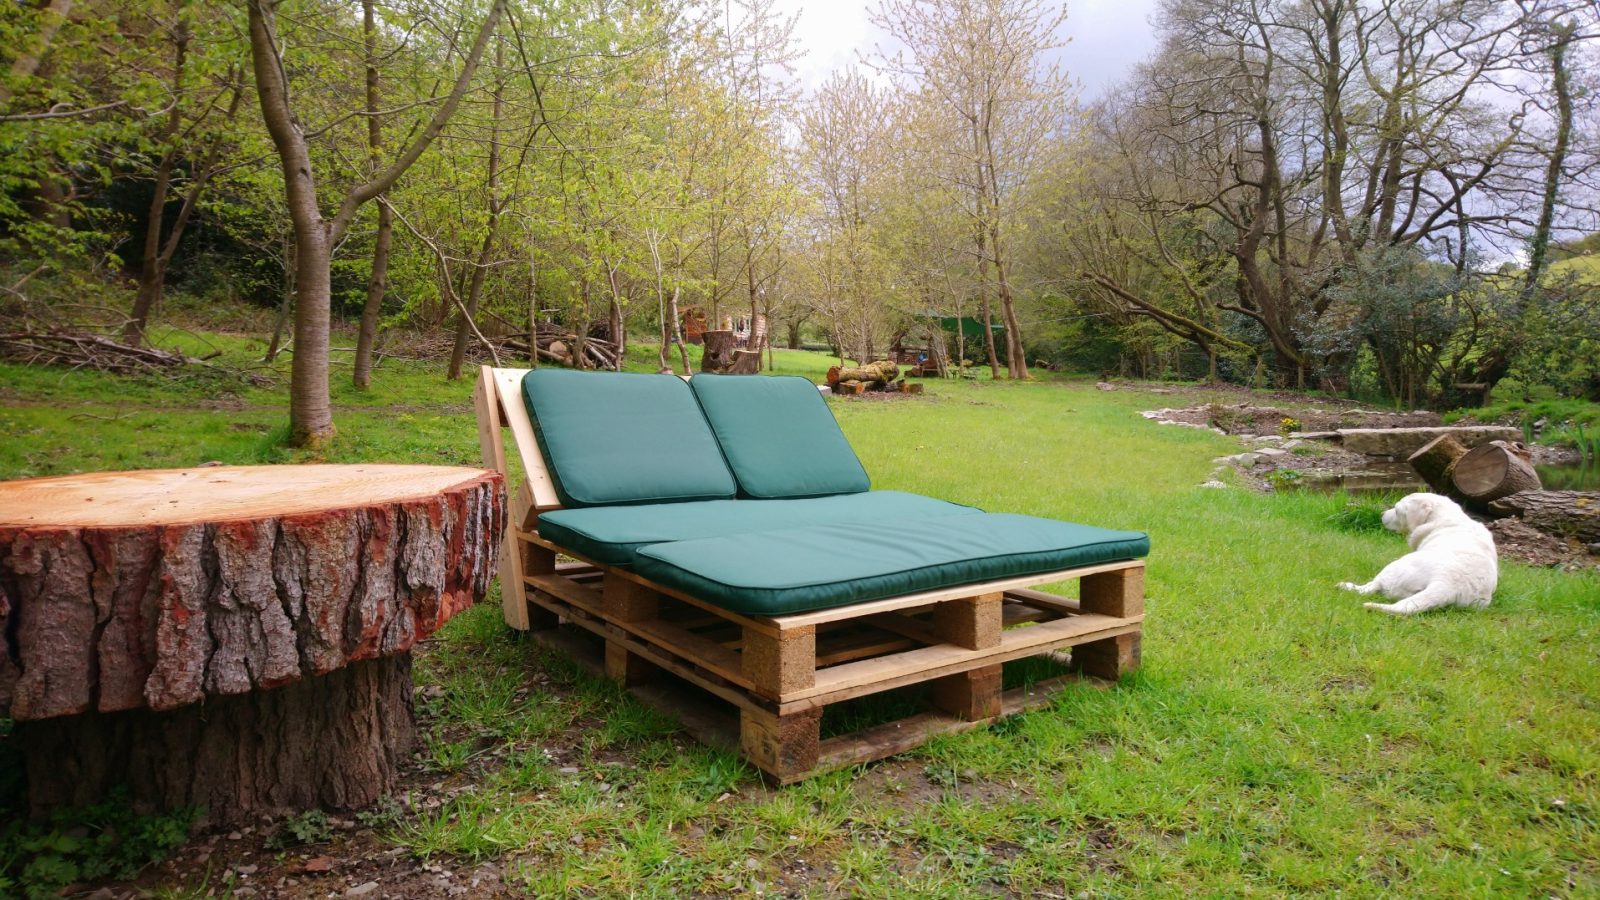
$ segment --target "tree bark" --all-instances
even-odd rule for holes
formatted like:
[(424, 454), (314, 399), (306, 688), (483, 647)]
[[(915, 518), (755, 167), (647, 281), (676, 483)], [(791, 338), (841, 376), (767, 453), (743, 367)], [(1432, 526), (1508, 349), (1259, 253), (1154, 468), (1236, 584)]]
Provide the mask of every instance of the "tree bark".
[(701, 367), (701, 372), (722, 372), (733, 364), (736, 346), (733, 331), (709, 330), (703, 333), (704, 351)]
[(1424, 445), (1409, 457), (1407, 461), (1423, 480), (1437, 493), (1454, 497), (1461, 496), (1453, 484), (1451, 478), (1455, 465), (1469, 451), (1462, 443), (1450, 434), (1443, 434)]
[(325, 221), (316, 196), (316, 186), (305, 136), (293, 112), (286, 75), (275, 32), (275, 7), (267, 0), (248, 0), (249, 32), (253, 66), (263, 118), (279, 156), (283, 172), (287, 204), (295, 230), (296, 256), (295, 350), (290, 383), (290, 444), (317, 449), (331, 441), (335, 433), (331, 412), (329, 361), (331, 310), (331, 253), (363, 204), (387, 191), (430, 145), (449, 121), (467, 90), (505, 5), (503, 0), (495, 0), (463, 65), (452, 91), (411, 145), (387, 168), (345, 195), (334, 218)]
[(1577, 538), (1587, 543), (1600, 542), (1600, 492), (1531, 490), (1515, 493), (1491, 502), (1488, 508), (1493, 514), (1504, 516), (1521, 516), (1532, 526), (1548, 533)]
[(324, 676), (270, 690), (219, 698), (165, 712), (139, 710), (17, 722), (14, 739), (23, 750), (31, 814), (41, 818), (54, 810), (97, 803), (119, 787), (125, 788), (136, 811), (146, 814), (189, 806), (202, 807), (201, 824), (224, 827), (255, 822), (263, 815), (278, 815), (316, 808), (350, 810), (366, 806), (392, 791), (415, 739), (410, 653), (357, 663)]
[[(73, 5), (73, 0), (50, 0), (43, 10), (40, 20), (40, 29), (33, 39), (15, 58), (10, 67), (10, 82), (33, 76), (37, 71), (57, 31), (67, 20)], [(0, 83), (0, 105), (8, 104), (13, 94), (7, 84)]]
[[(392, 242), (393, 216), (384, 196), (378, 196), (378, 217), (371, 271), (359, 326), (352, 378), (354, 388), (363, 391), (369, 389), (373, 354), (383, 299), (386, 295), (388, 282), (387, 272)], [(369, 174), (375, 175), (381, 164), (382, 142), (382, 120), (380, 114), (380, 75), (377, 63), (378, 56), (376, 15), (373, 0), (363, 0), (363, 28), (365, 59), (366, 108), (368, 122)]]
[(410, 648), (487, 593), (505, 521), (504, 487), (498, 475), (464, 467), (366, 466), (237, 467), (91, 474), (0, 483), (0, 714), (15, 720), (29, 766), (33, 809), (98, 800), (113, 783), (129, 782), (138, 801), (162, 809), (189, 802), (206, 802), (215, 821), (228, 822), (287, 806), (367, 803), (391, 784), (396, 757), (374, 740), (409, 741), (409, 696), (400, 686)]

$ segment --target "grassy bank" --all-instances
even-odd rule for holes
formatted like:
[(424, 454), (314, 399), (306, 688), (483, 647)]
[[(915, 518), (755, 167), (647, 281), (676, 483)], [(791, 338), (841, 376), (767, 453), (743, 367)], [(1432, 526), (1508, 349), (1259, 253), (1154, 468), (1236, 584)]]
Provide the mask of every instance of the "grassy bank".
[[(1507, 565), (1494, 607), (1399, 621), (1367, 612), (1332, 584), (1367, 577), (1404, 548), (1343, 496), (1202, 490), (1213, 457), (1236, 448), (1211, 432), (1153, 426), (1136, 416), (1154, 398), (1064, 380), (1036, 384), (934, 383), (925, 397), (834, 401), (834, 409), (879, 487), (915, 491), (990, 508), (1151, 532), (1144, 669), (1114, 689), (1070, 691), (1051, 708), (938, 742), (895, 760), (770, 791), (733, 757), (698, 747), (616, 690), (506, 632), (493, 602), (455, 619), (419, 663), (420, 701), (428, 726), (414, 783), (447, 786), (438, 806), (375, 812), (341, 847), (399, 844), (413, 857), (487, 873), (485, 887), (535, 894), (725, 894), (760, 889), (801, 894), (948, 896), (995, 892), (1037, 896), (1328, 893), (1365, 895), (1592, 895), (1600, 890), (1600, 721), (1600, 578)], [(0, 368), (0, 478), (114, 467), (298, 461), (306, 457), (279, 448), (283, 390)], [(436, 366), (388, 361), (372, 393), (335, 392), (340, 437), (328, 460), (474, 463), (477, 455), (469, 382), (445, 383)], [(827, 357), (782, 353), (779, 369), (819, 376)], [(249, 357), (245, 340), (217, 338), (235, 357)], [(190, 883), (212, 877), (198, 869), (170, 877)], [(632, 364), (652, 369), (654, 353), (641, 349)]]

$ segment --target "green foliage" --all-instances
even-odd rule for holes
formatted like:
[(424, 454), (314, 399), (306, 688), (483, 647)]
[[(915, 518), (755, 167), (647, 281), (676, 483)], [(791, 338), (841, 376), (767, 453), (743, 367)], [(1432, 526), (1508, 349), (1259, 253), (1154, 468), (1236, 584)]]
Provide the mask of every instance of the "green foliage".
[(44, 823), (29, 823), (22, 815), (12, 814), (0, 829), (0, 897), (16, 892), (30, 899), (55, 897), (67, 884), (111, 878), (131, 879), (144, 867), (163, 858), (186, 841), (197, 810), (182, 810), (162, 816), (136, 816), (125, 795), (119, 794), (104, 803), (79, 809), (55, 810)]
[(287, 817), (279, 827), (263, 844), (268, 849), (283, 849), (328, 841), (333, 835), (332, 825), (326, 813), (318, 808)]

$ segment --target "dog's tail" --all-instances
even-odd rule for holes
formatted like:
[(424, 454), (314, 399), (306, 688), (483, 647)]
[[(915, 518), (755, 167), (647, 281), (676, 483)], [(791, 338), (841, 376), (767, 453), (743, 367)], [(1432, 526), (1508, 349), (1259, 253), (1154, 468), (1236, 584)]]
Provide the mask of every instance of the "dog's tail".
[(1404, 599), (1391, 604), (1365, 603), (1366, 608), (1380, 611), (1395, 615), (1409, 615), (1451, 605), (1457, 602), (1456, 592), (1442, 585), (1433, 584)]

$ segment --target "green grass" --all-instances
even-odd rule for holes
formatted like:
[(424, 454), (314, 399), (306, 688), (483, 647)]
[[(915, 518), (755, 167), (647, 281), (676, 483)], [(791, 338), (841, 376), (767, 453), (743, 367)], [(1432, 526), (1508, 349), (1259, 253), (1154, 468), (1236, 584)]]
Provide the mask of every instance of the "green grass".
[[(940, 739), (898, 759), (769, 791), (733, 756), (698, 746), (622, 692), (504, 630), (495, 601), (456, 617), (418, 663), (418, 681), (441, 689), (419, 699), (432, 726), (418, 750), (428, 778), (467, 786), (438, 810), (375, 816), (384, 837), (422, 856), (503, 862), (508, 889), (534, 896), (732, 894), (764, 888), (802, 894), (944, 896), (981, 894), (1219, 896), (1296, 893), (1413, 896), (1592, 895), (1600, 891), (1600, 698), (1594, 677), (1600, 636), (1600, 578), (1506, 564), (1494, 607), (1399, 620), (1369, 613), (1333, 583), (1370, 575), (1405, 549), (1401, 539), (1374, 526), (1373, 503), (1334, 495), (1198, 489), (1230, 442), (1206, 431), (1151, 426), (1135, 414), (1152, 399), (1063, 380), (1028, 384), (932, 382), (923, 398), (833, 401), (833, 408), (879, 487), (915, 491), (984, 507), (1151, 532), (1144, 668), (1114, 689), (1066, 692), (1053, 706), (976, 732)], [(0, 477), (104, 467), (295, 461), (306, 457), (280, 448), (282, 387), (245, 389), (0, 367)], [(446, 383), (437, 367), (385, 362), (370, 395), (337, 390), (335, 459), (474, 463), (477, 455), (469, 382)], [(780, 369), (820, 377), (829, 357), (783, 352)], [(634, 347), (629, 368), (653, 369), (653, 349)]]

